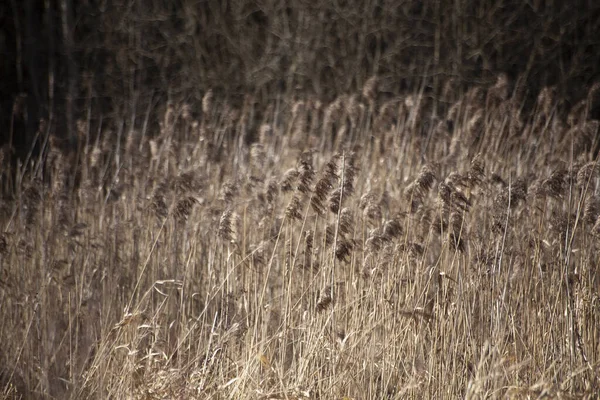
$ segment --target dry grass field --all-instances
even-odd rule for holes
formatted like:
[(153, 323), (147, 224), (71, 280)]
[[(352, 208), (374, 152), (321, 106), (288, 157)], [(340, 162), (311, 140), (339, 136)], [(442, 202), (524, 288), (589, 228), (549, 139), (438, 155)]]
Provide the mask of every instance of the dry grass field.
[(69, 151), (53, 136), (40, 135), (41, 151), (12, 166), (4, 152), (1, 174), (3, 188), (16, 188), (2, 199), (0, 211), (0, 398), (113, 399), (418, 399), (426, 398), (593, 399), (600, 391), (600, 204), (599, 123), (588, 116), (600, 86), (589, 87), (587, 98), (568, 108), (556, 98), (553, 88), (543, 89), (529, 112), (522, 112), (524, 84), (509, 85), (502, 75), (493, 87), (473, 87), (461, 96), (449, 86), (439, 108), (421, 89), (402, 97), (387, 97), (379, 91), (377, 78), (368, 80), (362, 91), (342, 96), (327, 104), (312, 98), (283, 98), (259, 105), (250, 94), (238, 107), (208, 90), (198, 108), (181, 102), (162, 105), (159, 133), (144, 129), (93, 129), (85, 119), (78, 121), (79, 150)]

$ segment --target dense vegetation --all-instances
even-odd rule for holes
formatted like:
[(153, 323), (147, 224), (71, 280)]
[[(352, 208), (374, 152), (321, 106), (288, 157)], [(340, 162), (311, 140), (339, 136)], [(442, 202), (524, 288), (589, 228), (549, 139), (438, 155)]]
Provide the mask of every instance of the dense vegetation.
[(600, 79), (600, 41), (600, 4), (593, 0), (554, 1), (486, 0), (360, 0), (331, 2), (267, 0), (254, 1), (190, 0), (161, 1), (131, 0), (57, 0), (53, 1), (11, 0), (9, 5), (0, 9), (0, 84), (0, 105), (0, 130), (8, 132), (12, 117), (23, 140), (18, 146), (26, 153), (37, 131), (40, 117), (52, 123), (46, 128), (69, 140), (72, 147), (77, 140), (77, 118), (117, 125), (121, 123), (142, 125), (147, 110), (153, 123), (159, 118), (156, 109), (169, 100), (197, 105), (208, 88), (239, 105), (249, 92), (262, 104), (275, 98), (309, 94), (329, 103), (340, 95), (359, 91), (371, 76), (378, 75), (382, 94), (390, 96), (413, 91), (421, 85), (426, 95), (438, 99), (450, 79), (459, 91), (474, 85), (493, 85), (499, 72), (527, 81), (526, 97), (528, 108), (543, 87), (555, 86), (560, 98), (571, 106), (586, 96), (589, 86)]
[(589, 395), (598, 392), (599, 310), (598, 236), (600, 232), (600, 169), (590, 150), (598, 145), (598, 121), (586, 118), (591, 99), (572, 109), (565, 121), (558, 116), (551, 89), (541, 92), (532, 118), (521, 117), (518, 91), (508, 94), (503, 76), (487, 93), (476, 87), (457, 100), (439, 123), (425, 125), (426, 98), (410, 96), (376, 104), (376, 79), (370, 80), (360, 95), (342, 96), (328, 105), (312, 99), (268, 104), (256, 142), (246, 146), (247, 125), (255, 110), (250, 96), (239, 110), (206, 92), (199, 119), (194, 118), (186, 104), (170, 105), (163, 116), (160, 134), (152, 137), (136, 130), (125, 132), (118, 143), (110, 132), (88, 133), (89, 143), (76, 158), (64, 153), (50, 137), (42, 162), (35, 160), (16, 172), (16, 196), (3, 202), (1, 247), (3, 391), (6, 395), (29, 394), (101, 398), (163, 398), (167, 396), (265, 398), (418, 398)]

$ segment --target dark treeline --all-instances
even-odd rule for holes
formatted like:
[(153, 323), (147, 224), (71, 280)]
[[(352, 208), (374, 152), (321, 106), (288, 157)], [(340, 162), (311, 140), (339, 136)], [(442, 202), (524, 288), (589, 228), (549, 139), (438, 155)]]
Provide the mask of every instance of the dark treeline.
[(451, 80), (458, 91), (469, 85), (493, 83), (501, 71), (513, 79), (527, 79), (530, 96), (535, 96), (543, 86), (554, 85), (567, 103), (577, 101), (600, 76), (600, 6), (595, 0), (555, 1), (475, 0), (378, 0), (326, 2), (270, 0), (256, 1), (186, 0), (164, 1), (82, 0), (9, 0), (0, 7), (0, 92), (0, 126), (4, 143), (11, 143), (19, 156), (28, 151), (38, 132), (41, 138), (40, 119), (50, 122), (41, 126), (74, 145), (78, 139), (77, 119), (112, 121), (137, 119), (161, 99), (199, 101), (208, 88), (233, 99), (252, 92), (259, 102), (280, 95), (315, 95), (327, 100), (361, 87), (370, 76), (377, 75), (384, 91), (392, 95), (422, 87), (434, 99)]

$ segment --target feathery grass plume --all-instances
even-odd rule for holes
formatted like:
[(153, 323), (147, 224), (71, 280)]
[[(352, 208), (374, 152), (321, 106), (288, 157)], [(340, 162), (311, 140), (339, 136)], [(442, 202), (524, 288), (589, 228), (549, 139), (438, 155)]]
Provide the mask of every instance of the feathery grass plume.
[(503, 178), (498, 174), (494, 172), (494, 173), (491, 174), (490, 178), (490, 182), (495, 185), (501, 186), (502, 187), (506, 187), (507, 185)]
[(369, 252), (372, 254), (378, 253), (389, 240), (385, 237), (380, 228), (372, 230), (369, 235), (365, 243), (366, 246)]
[(316, 265), (313, 264), (313, 257), (314, 239), (314, 235), (312, 230), (306, 230), (304, 236), (304, 260), (303, 267), (308, 270), (316, 270)]
[(393, 265), (396, 258), (397, 253), (395, 251), (395, 245), (389, 241), (385, 241), (384, 245), (377, 255), (377, 261), (379, 264), (381, 270), (387, 270)]
[(315, 176), (315, 173), (311, 163), (307, 160), (302, 160), (298, 169), (299, 174), (298, 181), (298, 190), (304, 194), (308, 194), (312, 191), (311, 187)]
[(446, 216), (453, 210), (452, 197), (452, 193), (453, 193), (452, 189), (449, 185), (444, 182), (440, 182), (438, 185), (438, 198), (437, 196), (438, 204), (441, 206), (442, 214)]
[(480, 153), (472, 159), (470, 168), (467, 175), (468, 183), (471, 189), (481, 186), (483, 184), (485, 176), (485, 166)]
[(435, 216), (434, 210), (430, 207), (424, 205), (420, 205), (416, 211), (413, 218), (416, 222), (417, 229), (416, 233), (417, 237), (420, 241), (424, 240), (430, 232), (432, 232), (434, 228), (433, 224), (435, 219), (434, 214)]
[(460, 191), (455, 188), (452, 188), (451, 199), (454, 208), (460, 210), (464, 212), (468, 212), (470, 209), (471, 205), (472, 205), (470, 200)]
[(425, 251), (425, 247), (421, 244), (420, 243), (412, 241), (408, 243), (407, 250), (408, 257), (414, 260), (418, 259), (418, 258), (422, 257)]
[(591, 161), (582, 166), (579, 170), (577, 174), (577, 183), (578, 187), (582, 190), (586, 190), (588, 188), (593, 189), (596, 183), (595, 180), (600, 178), (600, 165), (595, 161)]
[(506, 209), (495, 209), (491, 219), (491, 231), (500, 237), (508, 230), (509, 225), (511, 222), (508, 217), (508, 213), (507, 213)]
[(315, 188), (315, 192), (311, 199), (310, 203), (313, 210), (318, 214), (322, 216), (326, 215), (326, 207), (324, 203), (326, 199), (327, 194), (327, 190), (326, 182), (321, 178), (317, 183)]
[(415, 181), (417, 185), (423, 196), (430, 191), (434, 183), (437, 178), (434, 171), (434, 167), (430, 164), (426, 164), (422, 166), (422, 167), (418, 177)]
[(314, 211), (321, 215), (324, 215), (326, 211), (325, 203), (330, 192), (333, 188), (333, 186), (338, 177), (337, 172), (338, 167), (337, 163), (340, 155), (335, 154), (326, 165), (321, 177), (317, 182), (314, 193), (311, 199), (311, 205)]
[(352, 240), (347, 239), (340, 235), (337, 239), (337, 244), (336, 248), (335, 253), (336, 258), (340, 261), (349, 262), (350, 255), (354, 248), (354, 244)]
[(68, 235), (71, 237), (80, 237), (84, 235), (85, 231), (89, 228), (88, 224), (84, 223), (75, 223), (70, 229)]
[(363, 211), (363, 216), (371, 223), (376, 225), (380, 223), (382, 218), (382, 214), (381, 207), (379, 203), (369, 202), (366, 206)]
[(174, 214), (176, 218), (179, 222), (186, 222), (190, 215), (194, 206), (199, 203), (195, 197), (191, 196), (186, 196), (178, 201), (175, 208)]
[(224, 201), (227, 206), (231, 206), (233, 204), (233, 200), (238, 196), (239, 192), (239, 186), (236, 182), (230, 181), (226, 181), (221, 188), (220, 199)]
[(583, 221), (589, 225), (593, 225), (597, 219), (600, 214), (600, 196), (596, 195), (592, 195), (585, 200), (585, 204)]
[(377, 91), (378, 79), (375, 75), (371, 77), (364, 83), (362, 90), (362, 95), (371, 105), (375, 102), (377, 94)]
[(169, 209), (166, 202), (166, 197), (169, 191), (168, 188), (168, 184), (165, 182), (160, 183), (154, 191), (152, 198), (151, 208), (159, 219), (166, 218), (168, 214)]
[(451, 201), (452, 189), (448, 184), (444, 182), (440, 182), (438, 185), (438, 198), (446, 205), (450, 208), (451, 204)]
[(354, 228), (354, 219), (352, 211), (347, 207), (346, 207), (341, 210), (340, 214), (339, 225), (339, 232), (344, 235), (352, 236)]
[(325, 246), (328, 247), (332, 245), (335, 239), (335, 231), (336, 227), (332, 224), (328, 224), (326, 227), (324, 234), (325, 234)]
[(540, 194), (544, 196), (548, 196), (554, 198), (562, 198), (568, 186), (567, 179), (569, 172), (563, 168), (559, 168), (552, 173), (549, 178), (542, 181)]
[(210, 114), (213, 108), (214, 96), (213, 90), (209, 89), (204, 95), (202, 99), (202, 106), (203, 120), (206, 121), (206, 120)]
[[(512, 208), (516, 207), (522, 202), (526, 201), (527, 197), (528, 191), (527, 181), (525, 177), (518, 177), (510, 187), (510, 203)], [(509, 188), (505, 189), (508, 190)]]
[(534, 199), (543, 198), (545, 198), (546, 195), (545, 190), (542, 184), (543, 183), (543, 179), (535, 177), (532, 177), (530, 182), (528, 186), (528, 195)]
[(341, 158), (341, 154), (335, 153), (327, 163), (324, 170), (323, 174), (323, 178), (327, 179), (333, 183), (337, 179), (339, 178), (338, 172), (339, 170), (339, 162)]
[(512, 209), (516, 208), (521, 202), (525, 202), (527, 198), (528, 190), (526, 178), (522, 177), (518, 177), (510, 186), (505, 186), (500, 189), (494, 198), (493, 206), (496, 212), (505, 212), (508, 207)]
[(270, 209), (271, 208), (272, 209), (275, 203), (275, 202), (279, 195), (279, 187), (275, 179), (270, 179), (267, 184), (265, 191), (265, 198), (267, 203)]
[(25, 217), (26, 225), (29, 226), (33, 225), (37, 220), (39, 216), (40, 209), (40, 205), (42, 201), (42, 197), (41, 192), (42, 183), (40, 179), (36, 179), (28, 185), (23, 194), (23, 202), (25, 213)]
[(335, 124), (340, 122), (341, 117), (343, 108), (342, 106), (344, 101), (342, 96), (338, 96), (326, 109), (323, 121), (323, 137), (326, 139), (331, 139), (331, 137), (334, 132)]
[(26, 241), (24, 239), (20, 239), (17, 245), (17, 254), (22, 255), (27, 259), (29, 260), (33, 258), (34, 252), (34, 247)]
[(357, 154), (358, 148), (356, 148), (347, 154), (345, 158), (344, 180), (343, 183), (344, 197), (350, 197), (354, 192), (354, 181), (356, 176), (359, 171), (359, 167), (357, 165)]
[(415, 213), (424, 200), (428, 193), (431, 189), (436, 179), (437, 179), (432, 167), (429, 163), (422, 166), (421, 170), (417, 178), (406, 187), (403, 192), (406, 199), (411, 202), (411, 212)]
[(362, 195), (359, 201), (359, 205), (358, 206), (360, 210), (364, 210), (367, 206), (368, 204), (373, 203), (377, 203), (378, 199), (378, 195), (375, 191), (371, 190), (366, 193)]
[(330, 211), (337, 215), (340, 206), (341, 188), (338, 188), (331, 192), (329, 196), (329, 207)]
[(564, 243), (569, 237), (572, 233), (573, 226), (576, 216), (574, 215), (570, 215), (564, 211), (553, 210), (550, 219), (550, 230), (557, 235), (560, 243)]
[(465, 190), (468, 186), (468, 177), (463, 176), (457, 172), (454, 171), (449, 174), (445, 179), (445, 183), (449, 185), (452, 190), (454, 191), (457, 189)]
[(264, 180), (265, 182), (264, 176), (251, 174), (246, 176), (246, 181), (244, 185), (245, 193), (247, 197), (251, 197), (259, 193), (263, 194), (261, 190), (264, 186)]
[(294, 189), (294, 185), (299, 176), (299, 171), (295, 168), (291, 168), (286, 171), (284, 175), (280, 184), (282, 192), (286, 192), (293, 191)]
[(397, 238), (401, 236), (403, 232), (403, 228), (398, 219), (393, 219), (385, 221), (383, 225), (383, 235), (387, 240), (391, 240)]
[(333, 300), (332, 293), (332, 289), (331, 285), (327, 285), (321, 292), (318, 297), (316, 308), (317, 312), (322, 312), (324, 311), (332, 304)]
[(438, 186), (438, 200), (441, 204), (444, 216), (453, 211), (457, 211), (468, 212), (471, 207), (471, 202), (462, 192), (458, 191), (450, 181), (446, 178), (446, 182), (441, 182)]
[(301, 220), (302, 218), (302, 214), (300, 213), (301, 205), (300, 198), (296, 195), (294, 195), (286, 208), (285, 213), (288, 218), (292, 220)]
[(256, 193), (256, 200), (261, 208), (261, 213), (265, 212), (270, 213), (272, 210), (269, 205), (266, 199), (266, 196), (265, 191), (260, 191)]
[(415, 213), (423, 203), (423, 198), (421, 190), (419, 186), (415, 180), (406, 187), (403, 192), (404, 196), (410, 203), (410, 212)]
[(193, 171), (189, 171), (181, 174), (175, 178), (172, 182), (172, 188), (177, 196), (183, 195), (189, 193), (196, 193), (200, 190), (201, 186), (200, 182)]
[(233, 224), (233, 211), (230, 209), (228, 209), (223, 212), (219, 221), (218, 234), (219, 237), (228, 242), (233, 242), (235, 239), (235, 234)]

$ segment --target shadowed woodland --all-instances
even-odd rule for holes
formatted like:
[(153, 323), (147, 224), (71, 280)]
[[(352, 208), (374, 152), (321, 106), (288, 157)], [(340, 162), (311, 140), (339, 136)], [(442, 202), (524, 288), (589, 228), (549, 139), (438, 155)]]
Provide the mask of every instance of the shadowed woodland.
[(77, 119), (102, 119), (111, 124), (139, 124), (148, 110), (156, 123), (156, 108), (168, 101), (187, 101), (196, 105), (209, 88), (239, 103), (245, 94), (253, 94), (258, 104), (266, 104), (267, 99), (314, 95), (322, 101), (331, 101), (339, 95), (358, 90), (373, 74), (379, 76), (381, 93), (390, 96), (419, 90), (438, 102), (445, 85), (451, 81), (459, 92), (471, 85), (492, 85), (500, 72), (527, 82), (526, 99), (531, 103), (541, 88), (554, 85), (562, 101), (572, 104), (586, 96), (588, 86), (597, 80), (600, 50), (597, 38), (600, 27), (600, 8), (594, 1), (578, 0), (574, 2), (538, 1), (388, 1), (295, 2), (273, 1), (83, 1), (61, 0), (40, 2), (11, 0), (0, 12), (2, 94), (0, 120), (5, 139), (13, 119), (14, 139), (23, 153), (31, 145), (41, 118), (53, 124), (45, 127), (72, 144), (77, 143)]

